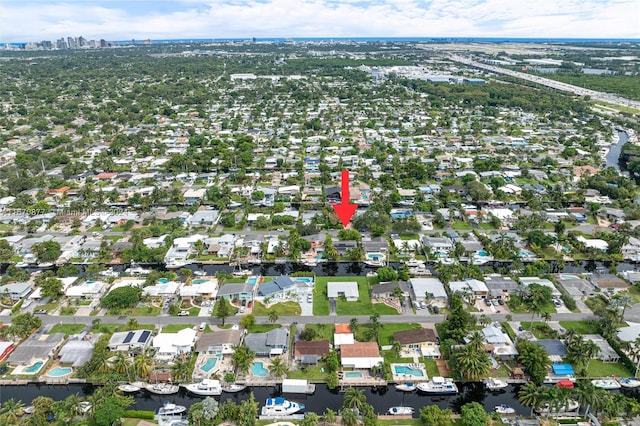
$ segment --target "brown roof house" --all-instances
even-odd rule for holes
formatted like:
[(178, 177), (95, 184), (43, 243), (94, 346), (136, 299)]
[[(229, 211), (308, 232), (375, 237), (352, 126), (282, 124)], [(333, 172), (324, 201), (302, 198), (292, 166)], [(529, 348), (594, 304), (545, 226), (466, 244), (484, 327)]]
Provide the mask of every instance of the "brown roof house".
[(365, 369), (369, 369), (384, 362), (384, 360), (380, 355), (378, 344), (375, 342), (355, 342), (352, 344), (343, 344), (340, 349), (341, 357), (341, 364), (343, 368)]
[(395, 332), (393, 335), (394, 340), (400, 343), (403, 351), (410, 352), (412, 357), (416, 352), (418, 355), (428, 359), (440, 359), (440, 354), (438, 340), (437, 336), (434, 330), (429, 328), (419, 328), (408, 330)]
[(323, 356), (329, 354), (330, 350), (330, 343), (328, 340), (312, 341), (306, 341), (300, 340), (295, 343), (294, 356), (296, 361), (304, 365), (316, 365)]
[(613, 274), (604, 274), (600, 275), (594, 275), (589, 277), (589, 279), (596, 289), (599, 288), (604, 292), (611, 294), (616, 294), (616, 293), (625, 291), (629, 288), (627, 282)]

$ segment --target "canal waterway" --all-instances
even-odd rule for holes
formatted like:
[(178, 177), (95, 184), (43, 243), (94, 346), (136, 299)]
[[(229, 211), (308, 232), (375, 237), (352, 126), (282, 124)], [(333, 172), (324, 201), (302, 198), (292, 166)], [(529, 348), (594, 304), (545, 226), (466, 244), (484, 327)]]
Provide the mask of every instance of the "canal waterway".
[(616, 145), (612, 145), (605, 159), (607, 167), (613, 167), (615, 170), (620, 171), (619, 160), (621, 150), (624, 144), (628, 141), (628, 137), (627, 133), (622, 131), (618, 131), (619, 141)]
[[(368, 401), (379, 415), (385, 414), (388, 409), (394, 406), (412, 406), (415, 410), (414, 417), (418, 417), (420, 408), (427, 405), (435, 405), (459, 413), (463, 405), (470, 402), (478, 402), (490, 413), (496, 405), (506, 404), (514, 408), (519, 415), (529, 415), (530, 409), (519, 403), (517, 396), (521, 385), (510, 385), (503, 390), (492, 392), (486, 390), (483, 383), (457, 384), (461, 392), (457, 395), (441, 396), (431, 396), (418, 393), (408, 393), (397, 391), (393, 386), (357, 387), (363, 391)], [(72, 394), (77, 394), (84, 397), (90, 396), (96, 388), (92, 385), (71, 384), (67, 385), (50, 385), (33, 383), (28, 385), (10, 386), (0, 386), (0, 403), (12, 398), (23, 401), (27, 406), (37, 396), (49, 397), (55, 400), (61, 400)], [(325, 384), (319, 384), (316, 388), (316, 392), (312, 395), (284, 394), (284, 398), (305, 404), (305, 412), (313, 412), (321, 414), (328, 408), (338, 412), (343, 403), (345, 395), (338, 390), (329, 390)], [(129, 409), (154, 411), (166, 401), (189, 407), (191, 404), (202, 401), (203, 397), (196, 397), (182, 388), (179, 393), (172, 395), (154, 395), (143, 391), (134, 395), (135, 403)], [(262, 406), (267, 398), (282, 395), (276, 387), (254, 387), (235, 394), (224, 393), (215, 399), (221, 402), (231, 399), (238, 403), (249, 398), (252, 391), (256, 400)], [(624, 389), (623, 394), (640, 400), (638, 390)]]

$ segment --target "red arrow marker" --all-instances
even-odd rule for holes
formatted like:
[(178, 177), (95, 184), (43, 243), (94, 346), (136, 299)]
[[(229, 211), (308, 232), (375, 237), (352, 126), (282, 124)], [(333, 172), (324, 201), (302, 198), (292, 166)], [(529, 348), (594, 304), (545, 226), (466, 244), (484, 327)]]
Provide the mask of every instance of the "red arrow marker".
[(342, 171), (341, 196), (341, 203), (333, 205), (333, 207), (344, 226), (346, 228), (355, 212), (358, 205), (349, 203), (349, 173), (346, 169)]

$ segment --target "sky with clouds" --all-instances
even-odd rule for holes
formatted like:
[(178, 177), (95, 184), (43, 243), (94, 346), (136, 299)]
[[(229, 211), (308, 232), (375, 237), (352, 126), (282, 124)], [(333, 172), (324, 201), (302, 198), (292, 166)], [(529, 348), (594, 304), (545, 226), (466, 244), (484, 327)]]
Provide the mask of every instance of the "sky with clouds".
[(122, 40), (127, 39), (293, 37), (524, 37), (640, 38), (640, 0), (344, 0), (111, 0), (99, 1), (77, 0), (56, 1), (38, 0), (1, 0), (0, 5), (0, 41), (9, 42), (53, 40), (61, 37), (82, 35), (88, 39)]

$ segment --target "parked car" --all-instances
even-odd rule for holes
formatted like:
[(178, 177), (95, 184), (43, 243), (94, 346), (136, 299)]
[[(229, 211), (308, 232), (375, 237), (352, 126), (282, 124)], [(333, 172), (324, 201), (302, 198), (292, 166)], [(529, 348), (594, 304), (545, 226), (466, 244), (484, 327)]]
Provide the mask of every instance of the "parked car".
[(191, 314), (187, 311), (180, 311), (178, 314), (178, 316), (188, 316)]
[(47, 311), (44, 309), (37, 309), (39, 310), (35, 310), (35, 314), (47, 314)]
[(498, 299), (498, 301), (499, 305), (503, 305), (505, 304), (503, 300), (502, 299)]
[(485, 298), (484, 301), (485, 305), (487, 306), (491, 306), (491, 304), (490, 300)]

